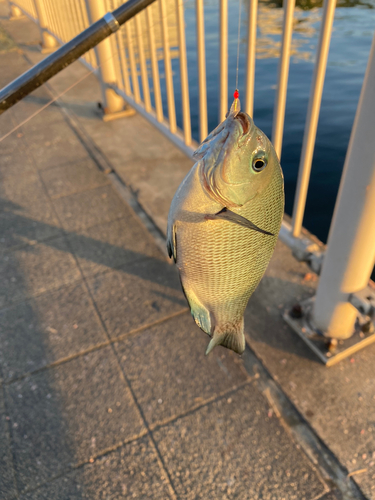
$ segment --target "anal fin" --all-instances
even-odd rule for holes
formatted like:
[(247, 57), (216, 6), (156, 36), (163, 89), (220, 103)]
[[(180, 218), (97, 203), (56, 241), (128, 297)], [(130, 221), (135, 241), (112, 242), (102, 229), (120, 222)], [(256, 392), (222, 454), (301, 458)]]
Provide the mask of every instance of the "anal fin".
[(192, 290), (186, 288), (181, 279), (181, 285), (184, 293), (189, 305), (191, 313), (198, 327), (203, 331), (208, 334), (210, 334), (212, 328), (212, 324), (211, 315), (209, 311), (198, 299)]

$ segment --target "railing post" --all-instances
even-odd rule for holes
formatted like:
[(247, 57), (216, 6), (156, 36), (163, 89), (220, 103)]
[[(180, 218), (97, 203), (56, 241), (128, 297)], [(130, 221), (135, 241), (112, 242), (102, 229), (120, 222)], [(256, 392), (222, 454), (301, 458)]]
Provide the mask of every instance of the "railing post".
[(48, 26), (46, 13), (45, 9), (44, 0), (34, 0), (35, 9), (37, 14), (38, 20), (41, 33), (42, 45), (42, 53), (46, 53), (51, 52), (58, 46), (57, 40), (48, 32)]
[[(118, 118), (129, 115), (129, 109), (124, 112), (125, 102), (122, 97), (118, 96), (114, 90), (108, 87), (108, 84), (116, 84), (116, 70), (114, 62), (114, 58), (119, 56), (113, 52), (110, 38), (107, 38), (100, 42), (95, 49), (98, 61), (102, 92), (103, 97), (104, 119), (109, 119)], [(88, 13), (91, 24), (104, 16), (107, 12), (104, 0), (86, 0), (86, 4), (88, 9)]]
[(375, 260), (375, 143), (374, 139), (375, 121), (375, 36), (374, 36), (368, 64), (350, 140), (343, 173), (329, 236), (327, 250), (324, 260), (313, 311), (313, 323), (328, 337), (345, 339), (352, 335), (357, 314), (357, 310), (349, 303), (350, 295), (363, 289), (367, 286)]

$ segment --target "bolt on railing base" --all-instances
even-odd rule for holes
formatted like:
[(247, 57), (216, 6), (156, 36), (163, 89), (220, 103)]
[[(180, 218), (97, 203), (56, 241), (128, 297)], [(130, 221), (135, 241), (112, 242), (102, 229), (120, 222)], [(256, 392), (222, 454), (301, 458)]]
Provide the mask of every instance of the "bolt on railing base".
[(327, 367), (331, 366), (348, 357), (367, 346), (375, 342), (375, 336), (374, 325), (369, 317), (358, 313), (358, 317), (355, 329), (351, 337), (347, 339), (331, 339), (323, 335), (323, 333), (315, 328), (311, 320), (315, 296), (303, 301), (284, 311), (283, 318)]

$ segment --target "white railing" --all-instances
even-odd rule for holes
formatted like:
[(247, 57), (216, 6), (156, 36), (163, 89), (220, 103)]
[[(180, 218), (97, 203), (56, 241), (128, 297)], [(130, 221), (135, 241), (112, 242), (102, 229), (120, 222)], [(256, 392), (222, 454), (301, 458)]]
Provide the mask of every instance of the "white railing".
[[(127, 23), (118, 31), (84, 56), (83, 63), (96, 72), (102, 83), (105, 113), (114, 115), (124, 108), (124, 101), (145, 117), (190, 157), (197, 145), (192, 138), (188, 73), (183, 0), (155, 0), (157, 1)], [(280, 234), (281, 239), (294, 250), (295, 255), (310, 262), (315, 271), (320, 272), (322, 261), (322, 249), (301, 235), (318, 121), (335, 9), (337, 0), (324, 0), (319, 40), (306, 121), (291, 226), (284, 221)], [(53, 48), (54, 44), (68, 41), (107, 12), (113, 10), (121, 4), (123, 0), (10, 0), (13, 16), (21, 11), (39, 24), (45, 48)], [(284, 15), (272, 134), (272, 138), (277, 154), (281, 157), (293, 24), (295, 0), (284, 0)], [(198, 68), (197, 81), (199, 101), (199, 139), (203, 140), (208, 132), (204, 14), (203, 0), (195, 0), (197, 64)], [(228, 107), (228, 0), (218, 0), (219, 18), (219, 87), (218, 120), (223, 120)], [(253, 115), (257, 22), (258, 0), (249, 0), (248, 12), (244, 110)], [(374, 252), (369, 250), (366, 259), (366, 274), (361, 283), (369, 279), (369, 270), (373, 264)], [(181, 102), (182, 129), (178, 128), (176, 117), (176, 94)], [(174, 72), (178, 72), (180, 88), (174, 88)], [(366, 101), (375, 115), (375, 99)], [(178, 71), (175, 64), (172, 72), (172, 58), (180, 60)], [(375, 228), (368, 228), (372, 239)], [(167, 103), (165, 115), (162, 102)], [(374, 169), (375, 165), (369, 165), (369, 170)], [(327, 271), (322, 283), (326, 283)], [(338, 305), (330, 304), (332, 310)], [(318, 302), (322, 304), (321, 293)], [(371, 144), (373, 152), (375, 140)], [(164, 75), (159, 74), (163, 67)]]

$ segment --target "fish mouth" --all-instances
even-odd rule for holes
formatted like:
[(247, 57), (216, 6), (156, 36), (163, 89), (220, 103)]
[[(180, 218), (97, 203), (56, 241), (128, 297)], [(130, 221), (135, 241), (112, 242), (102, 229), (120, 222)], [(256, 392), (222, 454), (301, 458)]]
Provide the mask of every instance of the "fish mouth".
[(247, 134), (250, 128), (250, 122), (246, 114), (242, 112), (240, 112), (236, 115), (235, 119), (239, 121), (241, 124), (243, 131), (243, 135)]

